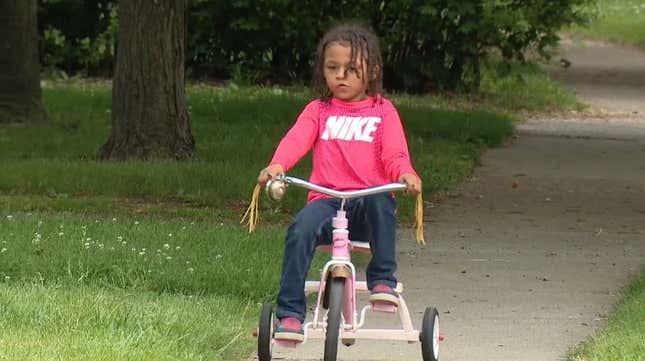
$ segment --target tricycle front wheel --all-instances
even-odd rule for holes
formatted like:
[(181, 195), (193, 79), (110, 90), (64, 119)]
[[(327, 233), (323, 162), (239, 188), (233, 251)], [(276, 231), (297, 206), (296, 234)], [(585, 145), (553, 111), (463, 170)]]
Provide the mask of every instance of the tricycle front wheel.
[(329, 305), (327, 317), (327, 322), (325, 340), (324, 357), (324, 361), (336, 361), (337, 355), (339, 335), (342, 320), (341, 318), (344, 298), (345, 282), (345, 278), (337, 277), (332, 279), (327, 283), (329, 298)]

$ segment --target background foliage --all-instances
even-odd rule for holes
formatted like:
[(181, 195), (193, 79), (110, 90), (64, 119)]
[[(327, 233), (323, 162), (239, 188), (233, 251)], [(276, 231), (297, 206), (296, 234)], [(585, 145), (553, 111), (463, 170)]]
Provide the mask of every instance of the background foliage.
[[(527, 51), (532, 50), (543, 56), (548, 56), (547, 49), (558, 41), (557, 32), (562, 26), (584, 22), (587, 17), (585, 9), (593, 0), (330, 0), (187, 0), (187, 65), (190, 75), (195, 78), (233, 79), (239, 83), (283, 83), (304, 82), (310, 79), (312, 62), (317, 42), (326, 29), (335, 23), (348, 20), (361, 22), (372, 26), (380, 37), (385, 62), (386, 88), (418, 92), (433, 90), (452, 91), (479, 88), (481, 62), (495, 53), (505, 60), (523, 60)], [(43, 61), (46, 67), (72, 72), (109, 75), (113, 67), (118, 18), (118, 0), (41, 0), (40, 25), (42, 36)]]

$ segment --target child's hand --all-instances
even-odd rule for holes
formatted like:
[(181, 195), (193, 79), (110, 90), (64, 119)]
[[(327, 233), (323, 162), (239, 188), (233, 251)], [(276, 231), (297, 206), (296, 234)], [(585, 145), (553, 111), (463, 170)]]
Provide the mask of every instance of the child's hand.
[(280, 164), (272, 164), (263, 169), (260, 173), (258, 177), (258, 184), (263, 186), (270, 180), (278, 177), (284, 175), (284, 167)]
[(422, 189), (422, 183), (420, 178), (415, 175), (411, 173), (404, 173), (399, 177), (399, 182), (406, 183), (407, 187), (405, 191), (406, 194), (413, 195), (421, 193)]

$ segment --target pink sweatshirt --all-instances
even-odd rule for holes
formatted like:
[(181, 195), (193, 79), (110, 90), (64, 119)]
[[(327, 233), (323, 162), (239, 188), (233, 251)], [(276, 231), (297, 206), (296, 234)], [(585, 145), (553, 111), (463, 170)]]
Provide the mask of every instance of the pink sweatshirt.
[[(290, 169), (313, 147), (313, 167), (310, 182), (341, 191), (362, 189), (398, 181), (400, 176), (405, 173), (417, 174), (411, 164), (406, 140), (399, 115), (393, 104), (382, 96), (376, 96), (357, 102), (346, 102), (333, 98), (328, 103), (317, 99), (310, 102), (301, 113), (292, 127), (281, 141), (272, 159), (270, 164), (281, 164), (286, 172)], [(328, 196), (313, 191), (309, 193), (308, 202)]]

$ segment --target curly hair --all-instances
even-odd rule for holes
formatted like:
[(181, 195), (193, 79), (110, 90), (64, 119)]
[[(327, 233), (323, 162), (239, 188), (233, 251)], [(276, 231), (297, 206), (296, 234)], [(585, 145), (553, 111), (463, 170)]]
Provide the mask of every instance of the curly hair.
[[(330, 99), (332, 94), (327, 85), (324, 74), (325, 51), (328, 45), (335, 43), (347, 45), (351, 48), (351, 62), (355, 63), (359, 55), (366, 65), (367, 83), (367, 94), (373, 96), (380, 94), (382, 90), (383, 67), (381, 54), (378, 37), (372, 30), (365, 26), (353, 23), (336, 25), (328, 31), (321, 40), (318, 45), (314, 68), (313, 85), (314, 91), (324, 99)], [(366, 74), (360, 74), (361, 77)]]

